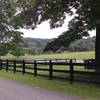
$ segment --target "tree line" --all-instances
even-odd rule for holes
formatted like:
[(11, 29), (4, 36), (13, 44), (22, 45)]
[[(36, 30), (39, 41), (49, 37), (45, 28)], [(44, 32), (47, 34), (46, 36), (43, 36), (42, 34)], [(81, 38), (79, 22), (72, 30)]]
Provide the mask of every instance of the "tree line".
[(94, 51), (95, 49), (95, 37), (87, 38), (85, 40), (85, 38), (77, 40), (73, 42), (69, 45), (66, 44), (69, 42), (66, 38), (68, 37), (63, 36), (65, 37), (59, 36), (58, 38), (53, 40), (50, 42), (48, 42), (44, 49), (44, 52), (52, 52), (56, 53), (54, 52), (59, 53), (66, 51), (73, 52), (88, 51)]
[[(67, 41), (63, 41), (64, 43), (59, 45), (55, 44), (58, 43), (60, 43), (58, 39), (58, 41), (54, 43), (54, 42), (52, 44), (52, 41), (56, 41), (54, 40), (56, 39), (41, 39), (23, 38), (23, 41), (21, 43), (19, 48), (17, 47), (14, 46), (16, 45), (12, 45), (9, 44), (9, 46), (7, 45), (0, 45), (0, 56), (3, 56), (9, 53), (16, 56), (20, 56), (26, 54), (34, 55), (36, 54), (51, 53), (61, 53), (66, 51), (70, 52), (74, 52), (87, 51), (94, 51), (95, 49), (95, 37), (89, 37), (91, 38), (83, 39), (85, 38), (77, 40), (72, 43), (67, 47), (63, 44), (65, 43), (66, 44)], [(55, 50), (55, 46), (57, 47), (56, 52)], [(12, 48), (12, 46), (13, 46), (13, 49), (9, 49), (11, 48), (10, 47)], [(50, 43), (51, 44), (53, 45), (51, 47)], [(41, 42), (41, 47), (40, 45)]]

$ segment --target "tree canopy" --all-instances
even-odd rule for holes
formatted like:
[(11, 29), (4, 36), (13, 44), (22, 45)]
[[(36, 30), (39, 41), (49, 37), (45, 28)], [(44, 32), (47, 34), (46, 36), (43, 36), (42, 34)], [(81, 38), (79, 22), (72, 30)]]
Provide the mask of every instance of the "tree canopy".
[[(68, 37), (68, 42), (65, 44), (68, 45), (72, 42), (83, 37), (84, 36), (89, 36), (88, 31), (96, 29), (99, 25), (100, 27), (100, 0), (28, 0), (30, 1), (24, 0), (18, 0), (18, 4), (22, 5), (20, 6), (18, 6), (21, 10), (19, 14), (13, 19), (17, 20), (20, 19), (20, 21), (16, 23), (17, 25), (25, 28), (32, 28), (32, 29), (36, 28), (36, 26), (44, 21), (48, 20), (51, 28), (56, 28), (62, 26), (66, 18), (66, 14), (68, 14), (70, 16), (74, 15), (74, 18), (69, 22), (68, 29), (66, 27), (66, 32), (64, 32)], [(65, 37), (64, 36), (62, 33), (61, 37)], [(64, 39), (66, 38), (62, 38)]]
[[(70, 21), (69, 26), (69, 31), (72, 32), (72, 31), (77, 34), (81, 37), (82, 36), (87, 36), (88, 30), (90, 30), (95, 29), (98, 24), (100, 24), (100, 0), (27, 0), (18, 0), (18, 3), (21, 5), (19, 9), (21, 9), (21, 13), (18, 14), (17, 18), (22, 18), (21, 21), (23, 21), (19, 24), (17, 22), (17, 25), (22, 25), (23, 26), (32, 28), (36, 27), (36, 25), (41, 23), (43, 21), (49, 20), (50, 26), (52, 28), (58, 27), (63, 25), (61, 24), (63, 24), (66, 17), (66, 14), (71, 15), (73, 15), (75, 11), (75, 17)], [(23, 18), (24, 16), (24, 20)]]
[[(3, 48), (3, 51), (5, 49), (9, 51), (10, 48), (11, 50), (12, 48), (13, 50), (12, 45), (17, 45), (15, 46), (19, 45), (19, 43), (21, 40), (21, 34), (23, 33), (16, 31), (16, 30), (12, 21), (13, 16), (15, 16), (16, 12), (16, 8), (15, 4), (16, 2), (15, 1), (17, 0), (0, 0), (0, 50), (1, 52)], [(11, 46), (9, 47), (9, 50), (8, 47), (6, 46)]]

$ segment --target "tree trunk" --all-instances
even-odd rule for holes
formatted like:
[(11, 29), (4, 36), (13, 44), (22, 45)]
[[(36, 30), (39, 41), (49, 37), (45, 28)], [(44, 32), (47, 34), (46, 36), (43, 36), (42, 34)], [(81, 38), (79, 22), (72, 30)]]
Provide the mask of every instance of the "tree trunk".
[(100, 71), (100, 26), (99, 24), (96, 28), (96, 38), (95, 49), (95, 53), (96, 65), (96, 71)]

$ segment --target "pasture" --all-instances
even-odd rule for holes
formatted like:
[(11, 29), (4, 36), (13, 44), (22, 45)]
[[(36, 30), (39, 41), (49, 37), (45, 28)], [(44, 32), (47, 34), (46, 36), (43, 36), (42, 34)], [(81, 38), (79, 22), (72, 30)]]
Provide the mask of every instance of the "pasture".
[(95, 57), (95, 52), (94, 51), (91, 51), (87, 52), (67, 52), (56, 54), (46, 54), (34, 55), (30, 55), (26, 54), (25, 56), (16, 57), (10, 54), (9, 54), (5, 56), (0, 57), (3, 59), (30, 59), (28, 60), (37, 59), (68, 59), (66, 58), (71, 59), (75, 59), (73, 58), (80, 59), (94, 59)]

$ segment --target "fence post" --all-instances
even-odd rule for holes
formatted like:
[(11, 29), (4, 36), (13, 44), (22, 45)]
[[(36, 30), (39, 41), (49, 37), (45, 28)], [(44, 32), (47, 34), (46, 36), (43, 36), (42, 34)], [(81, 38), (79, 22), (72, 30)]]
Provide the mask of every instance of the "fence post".
[(74, 63), (76, 63), (76, 58), (74, 58)]
[(2, 70), (2, 59), (0, 59), (0, 70)]
[(22, 65), (23, 71), (22, 73), (24, 76), (25, 72), (25, 61), (23, 59), (23, 65), (22, 63), (23, 67)]
[(73, 63), (71, 58), (70, 61), (70, 83), (72, 84), (74, 80), (74, 76)]
[(52, 79), (53, 75), (53, 73), (52, 70), (53, 72), (52, 65), (52, 61), (50, 59), (49, 64), (49, 79)]
[(88, 62), (85, 58), (84, 60), (84, 68), (87, 69), (88, 69)]
[(38, 76), (37, 75), (37, 64), (35, 59), (34, 61), (34, 77)]
[(7, 73), (8, 71), (9, 67), (8, 69), (9, 65), (9, 61), (7, 59), (6, 62), (6, 69)]
[(16, 71), (16, 60), (13, 61), (14, 67), (13, 73), (17, 72)]

